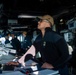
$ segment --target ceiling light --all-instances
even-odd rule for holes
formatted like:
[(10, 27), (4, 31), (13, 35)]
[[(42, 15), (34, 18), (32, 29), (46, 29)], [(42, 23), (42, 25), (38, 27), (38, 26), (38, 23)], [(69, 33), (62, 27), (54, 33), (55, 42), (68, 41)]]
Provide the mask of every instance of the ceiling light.
[(60, 19), (60, 22), (63, 22), (63, 19)]
[(26, 15), (18, 15), (18, 18), (36, 18), (38, 16), (34, 16)]

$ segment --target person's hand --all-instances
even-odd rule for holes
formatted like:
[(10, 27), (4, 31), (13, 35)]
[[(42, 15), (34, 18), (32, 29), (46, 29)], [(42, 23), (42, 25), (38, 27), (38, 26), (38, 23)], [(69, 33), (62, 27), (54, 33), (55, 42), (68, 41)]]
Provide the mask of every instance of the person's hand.
[(11, 62), (6, 63), (6, 65), (18, 66), (20, 64), (17, 62), (9, 61)]
[(40, 67), (44, 68), (53, 69), (54, 67), (50, 64), (46, 62)]

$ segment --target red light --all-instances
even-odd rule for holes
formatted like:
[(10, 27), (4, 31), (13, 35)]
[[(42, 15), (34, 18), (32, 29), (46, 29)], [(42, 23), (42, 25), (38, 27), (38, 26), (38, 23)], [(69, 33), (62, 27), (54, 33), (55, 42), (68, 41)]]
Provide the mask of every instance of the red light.
[(26, 72), (25, 74), (29, 74), (31, 72), (27, 71)]

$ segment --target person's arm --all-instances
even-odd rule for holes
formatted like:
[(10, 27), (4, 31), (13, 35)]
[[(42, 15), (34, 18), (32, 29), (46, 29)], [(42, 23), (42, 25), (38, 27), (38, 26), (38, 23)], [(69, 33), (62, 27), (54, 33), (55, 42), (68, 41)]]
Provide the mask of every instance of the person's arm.
[(35, 47), (32, 45), (28, 51), (17, 61), (24, 66), (25, 66), (25, 62), (24, 61), (27, 54), (31, 54), (31, 55), (35, 56)]
[(56, 46), (58, 50), (58, 51), (61, 55), (59, 59), (52, 65), (57, 67), (58, 66), (64, 65), (62, 64), (66, 63), (67, 59), (68, 59), (69, 55), (68, 47), (66, 41), (64, 39), (60, 39), (57, 43), (56, 41)]

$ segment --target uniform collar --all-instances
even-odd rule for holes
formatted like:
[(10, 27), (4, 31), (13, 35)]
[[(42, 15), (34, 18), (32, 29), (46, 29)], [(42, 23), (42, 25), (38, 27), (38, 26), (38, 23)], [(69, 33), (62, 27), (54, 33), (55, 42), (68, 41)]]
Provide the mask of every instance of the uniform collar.
[[(52, 28), (48, 27), (46, 28), (45, 29), (45, 34), (48, 32), (52, 31)], [(41, 37), (42, 35), (42, 34), (40, 30), (39, 29), (40, 33)]]
[(52, 28), (48, 27), (46, 29), (45, 27), (45, 32), (52, 31)]

